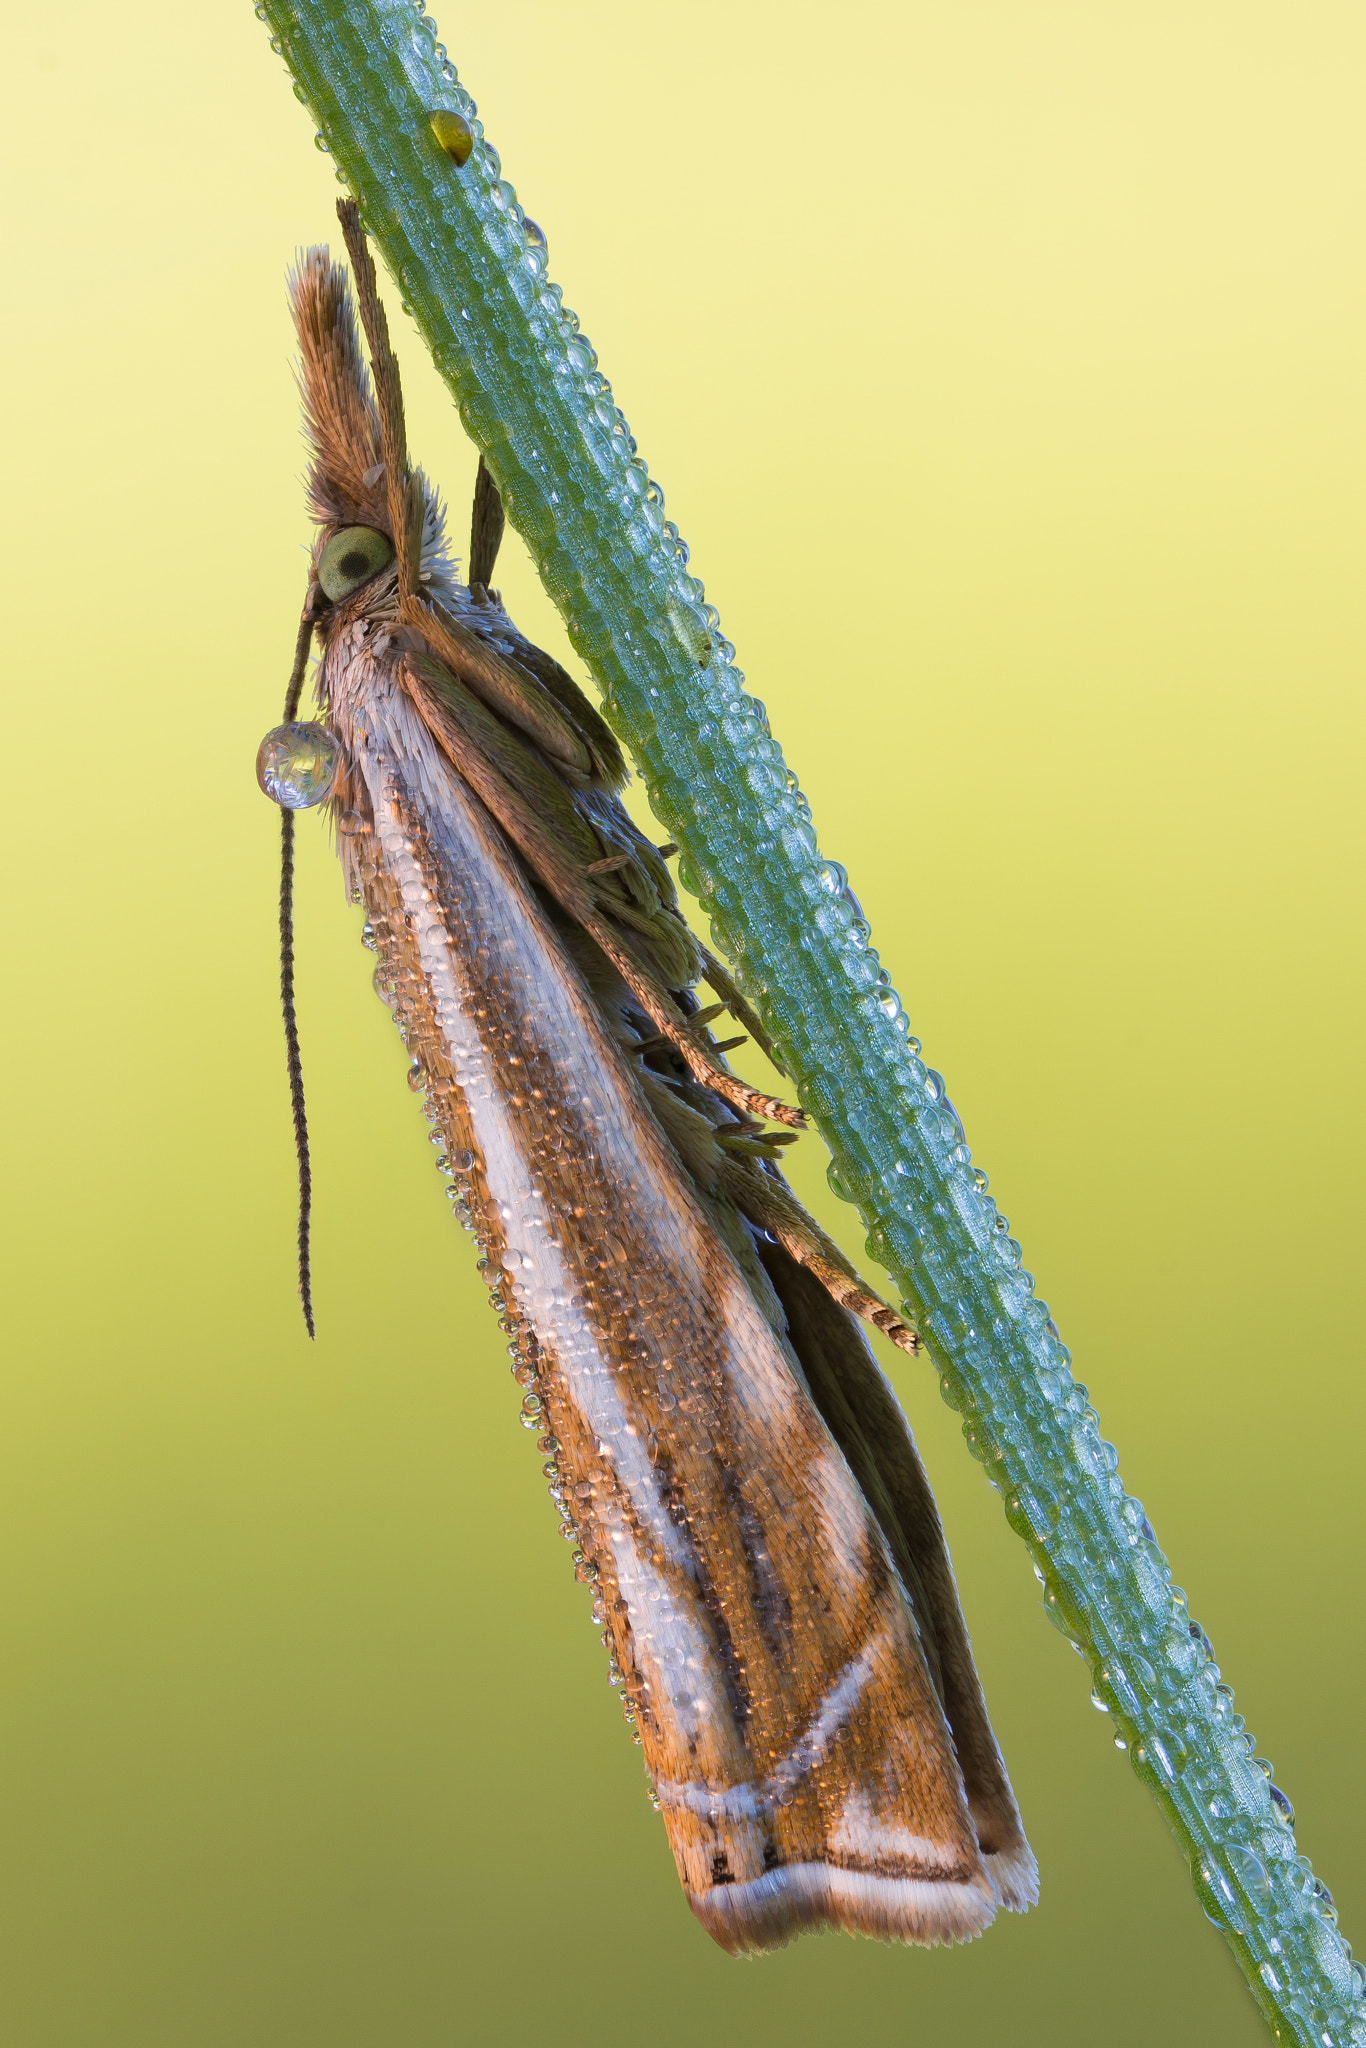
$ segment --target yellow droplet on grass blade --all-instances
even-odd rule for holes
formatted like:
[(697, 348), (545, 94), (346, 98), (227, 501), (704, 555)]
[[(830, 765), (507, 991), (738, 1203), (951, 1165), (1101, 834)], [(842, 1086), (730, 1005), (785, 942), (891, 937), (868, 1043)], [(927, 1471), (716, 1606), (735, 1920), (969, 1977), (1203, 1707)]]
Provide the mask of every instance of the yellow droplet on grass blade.
[(429, 115), (430, 127), (438, 142), (459, 169), (467, 162), (473, 149), (474, 137), (470, 124), (458, 113), (448, 110), (436, 110)]

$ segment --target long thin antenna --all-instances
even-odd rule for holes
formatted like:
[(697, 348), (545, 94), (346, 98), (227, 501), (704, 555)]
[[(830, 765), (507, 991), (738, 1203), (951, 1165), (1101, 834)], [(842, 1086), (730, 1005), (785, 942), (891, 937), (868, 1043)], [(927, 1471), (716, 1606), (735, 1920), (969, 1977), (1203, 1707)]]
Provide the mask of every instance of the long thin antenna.
[(295, 720), (299, 705), (315, 621), (312, 601), (316, 591), (311, 588), (308, 601), (301, 616), (296, 642), (294, 659), (287, 688), (283, 723), (290, 723)]
[[(294, 867), (294, 811), (281, 807), (281, 871), (279, 909), (281, 999), (284, 1018), (288, 1074), (298, 1170), (298, 1288), (309, 1338), (316, 1336), (312, 1303), (310, 1261), (311, 1165), (294, 987), (293, 883)], [(286, 692), (284, 723), (294, 722), (298, 709), (313, 631), (312, 602), (307, 603), (301, 617), (293, 665)]]
[(292, 901), (294, 854), (294, 812), (287, 808), (282, 809), (280, 916), (281, 966), (281, 995), (284, 1017), (288, 1072), (298, 1170), (298, 1287), (306, 1326), (311, 1339), (315, 1336), (310, 1267), (311, 1166), (300, 1051), (295, 1006)]

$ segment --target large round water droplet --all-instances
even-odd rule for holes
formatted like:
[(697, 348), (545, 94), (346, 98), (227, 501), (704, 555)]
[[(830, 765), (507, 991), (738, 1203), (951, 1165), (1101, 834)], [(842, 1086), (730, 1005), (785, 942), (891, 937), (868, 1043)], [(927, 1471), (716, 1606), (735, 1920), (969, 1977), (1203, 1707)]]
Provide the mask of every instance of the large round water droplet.
[(256, 765), (257, 779), (264, 793), (279, 806), (293, 810), (313, 807), (325, 801), (333, 787), (340, 758), (338, 746), (326, 727), (315, 722), (297, 721), (273, 729), (265, 736), (258, 751)]

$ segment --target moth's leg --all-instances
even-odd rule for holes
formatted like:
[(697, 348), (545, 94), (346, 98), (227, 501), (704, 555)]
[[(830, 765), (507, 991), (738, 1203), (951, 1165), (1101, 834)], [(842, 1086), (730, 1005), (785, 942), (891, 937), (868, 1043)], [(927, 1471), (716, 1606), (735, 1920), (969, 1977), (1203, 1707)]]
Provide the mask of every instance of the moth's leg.
[(882, 1331), (891, 1343), (913, 1355), (919, 1352), (921, 1343), (918, 1333), (908, 1326), (875, 1294), (858, 1280), (850, 1278), (838, 1264), (826, 1257), (811, 1235), (788, 1228), (774, 1232), (797, 1263), (804, 1266), (838, 1304)]
[(406, 427), (398, 365), (391, 348), (385, 313), (378, 294), (376, 271), (361, 224), (358, 203), (352, 199), (338, 199), (337, 212), (352, 265), (357, 304), (369, 346), (385, 464), (385, 487), (396, 558), (400, 604), (417, 593), (421, 536), (415, 525), (422, 512), (411, 487), (406, 444)]
[(723, 999), (723, 1003), (781, 1074), (786, 1071), (768, 1033), (732, 978), (713, 954), (698, 942), (704, 963), (702, 979)]
[(467, 580), (470, 587), (489, 588), (505, 526), (505, 516), (500, 494), (481, 453), (474, 492)]
[(836, 1302), (880, 1330), (895, 1346), (915, 1355), (922, 1343), (917, 1333), (860, 1280), (837, 1247), (804, 1210), (783, 1181), (751, 1161), (736, 1157), (732, 1149), (722, 1147), (724, 1159), (721, 1175), (729, 1193), (750, 1220), (773, 1235), (796, 1262), (806, 1268)]

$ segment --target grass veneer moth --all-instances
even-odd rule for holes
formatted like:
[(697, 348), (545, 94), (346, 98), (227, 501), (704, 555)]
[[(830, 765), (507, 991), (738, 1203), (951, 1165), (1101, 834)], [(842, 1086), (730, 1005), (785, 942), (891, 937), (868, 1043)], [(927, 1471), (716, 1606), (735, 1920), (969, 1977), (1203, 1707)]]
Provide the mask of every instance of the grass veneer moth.
[[(1036, 1870), (986, 1712), (936, 1507), (907, 1423), (863, 1336), (860, 1316), (912, 1351), (918, 1340), (864, 1285), (786, 1186), (775, 1156), (801, 1114), (743, 1085), (709, 1027), (723, 1009), (763, 1046), (767, 1042), (738, 990), (683, 923), (665, 859), (619, 804), (625, 765), (606, 724), (560, 667), (521, 636), (488, 586), (503, 520), (495, 486), (481, 463), (467, 584), (454, 574), (435, 492), (408, 463), (398, 373), (355, 203), (339, 203), (374, 379), (366, 374), (346, 275), (321, 248), (306, 253), (292, 279), (318, 536), (283, 725), (265, 740), (257, 772), (284, 811), (283, 980), (301, 1170), (301, 1287), (308, 1316), (306, 1136), (293, 1019), (288, 895), (294, 809), (327, 802), (349, 888), (363, 899), (378, 955), (377, 984), (395, 1009), (491, 1277), (581, 1577), (591, 1584), (689, 1903), (709, 1933), (730, 1952), (761, 1951), (821, 1925), (922, 1944), (963, 1939), (1036, 1899)], [(298, 693), (315, 633), (321, 722), (297, 724)]]

